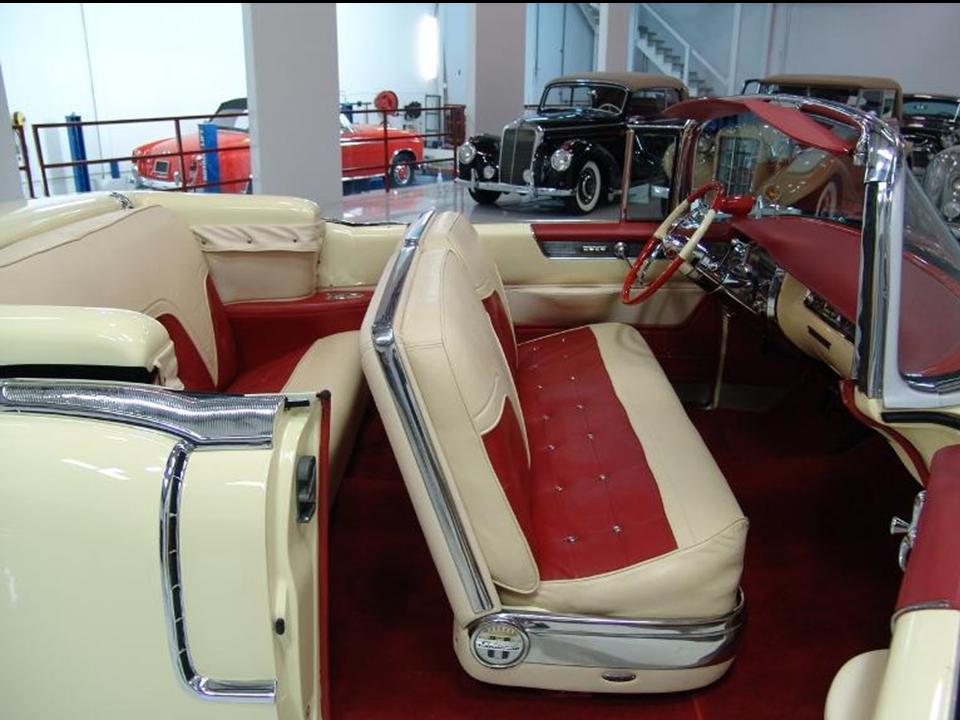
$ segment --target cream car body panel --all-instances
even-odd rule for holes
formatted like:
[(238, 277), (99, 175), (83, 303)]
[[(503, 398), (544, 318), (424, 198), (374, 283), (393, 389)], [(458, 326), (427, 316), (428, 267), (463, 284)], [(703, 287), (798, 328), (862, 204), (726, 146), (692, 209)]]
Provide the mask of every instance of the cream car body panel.
[[(148, 717), (233, 718), (239, 708), (227, 704), (203, 702), (181, 686), (167, 634), (157, 528), (160, 517), (160, 491), (165, 464), (177, 440), (171, 436), (119, 424), (78, 419), (6, 413), (0, 415), (0, 529), (5, 539), (2, 559), (3, 591), (0, 595), (0, 633), (4, 637), (0, 689), (5, 715), (20, 720), (75, 716), (77, 708), (97, 708), (98, 718)], [(276, 718), (276, 706), (252, 704), (238, 710), (248, 718)], [(257, 618), (241, 616), (235, 620), (250, 625)], [(235, 612), (229, 605), (222, 612)]]
[(61, 364), (139, 368), (158, 371), (162, 384), (173, 387), (178, 386), (176, 356), (167, 332), (158, 321), (140, 313), (120, 309), (30, 305), (0, 305), (0, 335), (6, 340), (0, 347), (0, 366), (14, 365)]
[(922, 718), (926, 720), (948, 720), (954, 716), (956, 698), (958, 639), (960, 635), (960, 611), (935, 609), (906, 612), (895, 621), (893, 639), (873, 720), (901, 720), (905, 718)]

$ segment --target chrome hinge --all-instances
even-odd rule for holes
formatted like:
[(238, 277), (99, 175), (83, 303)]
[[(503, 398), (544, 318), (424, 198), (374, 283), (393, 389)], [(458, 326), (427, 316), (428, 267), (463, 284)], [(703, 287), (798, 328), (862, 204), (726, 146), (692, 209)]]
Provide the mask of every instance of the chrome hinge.
[(920, 491), (915, 498), (912, 513), (912, 517), (909, 523), (898, 516), (892, 517), (890, 525), (890, 535), (904, 535), (899, 547), (898, 560), (901, 569), (905, 570), (909, 555), (916, 540), (919, 521), (926, 498), (926, 491)]
[(130, 198), (123, 194), (115, 191), (110, 193), (110, 197), (116, 200), (120, 203), (122, 210), (128, 210), (133, 209), (134, 205)]

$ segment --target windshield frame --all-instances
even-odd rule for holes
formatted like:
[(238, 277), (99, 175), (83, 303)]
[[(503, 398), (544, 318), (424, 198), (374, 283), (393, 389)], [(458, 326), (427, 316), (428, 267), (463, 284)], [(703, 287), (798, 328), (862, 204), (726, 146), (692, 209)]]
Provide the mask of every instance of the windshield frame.
[(622, 116), (631, 91), (623, 85), (617, 83), (592, 80), (567, 80), (559, 82), (550, 82), (545, 86), (538, 105), (538, 113), (560, 110), (578, 110), (584, 108), (574, 105), (545, 105), (547, 96), (551, 89), (562, 87), (576, 88), (580, 87), (601, 88), (607, 88), (621, 91), (623, 96), (619, 104), (619, 110), (616, 114), (596, 108), (589, 109), (603, 113), (612, 117), (618, 117)]

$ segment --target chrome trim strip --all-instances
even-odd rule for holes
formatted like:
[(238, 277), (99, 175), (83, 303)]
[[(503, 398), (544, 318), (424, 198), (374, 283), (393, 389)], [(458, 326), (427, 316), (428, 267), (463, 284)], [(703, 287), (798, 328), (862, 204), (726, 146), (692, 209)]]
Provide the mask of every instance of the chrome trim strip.
[(562, 615), (509, 609), (477, 619), (468, 629), (472, 647), (474, 633), (485, 623), (503, 623), (513, 625), (526, 636), (529, 645), (521, 663), (586, 667), (608, 669), (632, 669), (678, 670), (709, 666), (730, 660), (736, 654), (740, 631), (746, 620), (746, 603), (742, 590), (738, 590), (736, 606), (728, 613), (714, 618), (676, 620), (670, 619), (616, 619), (574, 615)]
[(419, 469), (423, 477), (427, 493), (472, 610), (476, 613), (488, 612), (494, 607), (477, 560), (471, 548), (459, 516), (456, 512), (448, 481), (442, 469), (397, 350), (393, 323), (406, 278), (423, 233), (434, 215), (434, 210), (425, 211), (409, 228), (389, 274), (372, 325), (372, 340), (407, 438), (410, 443)]
[(161, 495), (159, 538), (165, 620), (173, 663), (184, 687), (202, 699), (223, 701), (269, 703), (275, 703), (277, 680), (238, 681), (214, 679), (204, 676), (197, 671), (190, 655), (184, 606), (180, 557), (179, 519), (185, 471), (190, 452), (195, 448), (191, 443), (181, 440), (176, 443), (168, 459), (163, 476)]
[(179, 181), (174, 181), (162, 180), (138, 175), (134, 183), (134, 189), (161, 190), (167, 191), (172, 190), (179, 190), (182, 186)]
[(0, 380), (0, 411), (63, 415), (129, 424), (171, 434), (198, 446), (218, 445), (271, 446), (276, 413), (283, 407), (284, 397), (280, 395), (258, 395), (198, 394), (178, 392), (150, 385), (120, 382), (25, 380)]
[(513, 193), (523, 195), (554, 197), (571, 197), (574, 193), (574, 189), (562, 189), (542, 187), (527, 185), (515, 185), (507, 183), (482, 181), (473, 181), (458, 177), (454, 178), (455, 182), (466, 185), (471, 189), (489, 190), (507, 193)]

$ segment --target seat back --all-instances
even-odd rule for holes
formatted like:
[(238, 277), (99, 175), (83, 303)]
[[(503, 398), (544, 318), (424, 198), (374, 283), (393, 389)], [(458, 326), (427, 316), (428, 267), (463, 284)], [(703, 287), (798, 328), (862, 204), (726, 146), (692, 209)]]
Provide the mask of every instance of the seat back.
[[(539, 585), (539, 573), (527, 538), (530, 525), (529, 454), (519, 400), (509, 364), (499, 336), (476, 290), (478, 285), (448, 240), (452, 231), (469, 239), (472, 228), (445, 214), (429, 221), (418, 238), (410, 236), (385, 271), (361, 330), (362, 364), (419, 518), (457, 618), (462, 622), (500, 604), (493, 585), (529, 593)], [(489, 597), (486, 606), (471, 601), (471, 582)], [(476, 564), (474, 576), (462, 571), (472, 563)]]
[(90, 217), (26, 238), (0, 248), (0, 303), (119, 308), (140, 312), (157, 319), (165, 327), (175, 346), (181, 382), (190, 390), (223, 389), (236, 374), (236, 353), (230, 325), (209, 274), (208, 266), (191, 231), (172, 211), (156, 205), (130, 210), (120, 210)]
[(517, 360), (517, 349), (513, 324), (502, 279), (496, 264), (483, 246), (474, 227), (461, 213), (447, 211), (436, 215), (429, 230), (421, 240), (421, 247), (426, 250), (441, 246), (449, 247), (463, 263), (478, 296), (481, 300), (499, 340), (512, 375), (516, 378)]

